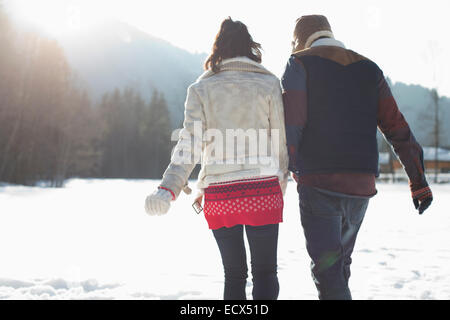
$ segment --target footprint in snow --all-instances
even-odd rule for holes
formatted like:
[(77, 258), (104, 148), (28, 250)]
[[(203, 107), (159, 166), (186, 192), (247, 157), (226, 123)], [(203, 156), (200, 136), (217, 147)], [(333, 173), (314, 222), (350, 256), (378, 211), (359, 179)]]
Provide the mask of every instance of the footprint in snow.
[(420, 278), (421, 277), (421, 273), (420, 272), (416, 270), (412, 270), (412, 272), (415, 276), (415, 278)]

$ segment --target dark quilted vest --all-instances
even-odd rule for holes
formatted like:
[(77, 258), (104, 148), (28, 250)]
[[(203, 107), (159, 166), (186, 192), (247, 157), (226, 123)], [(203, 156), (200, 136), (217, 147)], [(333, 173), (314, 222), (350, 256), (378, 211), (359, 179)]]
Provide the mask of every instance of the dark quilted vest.
[[(380, 70), (376, 64), (364, 58), (351, 51), (340, 48), (336, 49), (340, 58), (336, 58), (332, 53), (329, 59), (326, 53), (327, 47), (323, 47), (323, 53), (315, 56), (314, 51), (309, 54), (295, 55), (302, 63), (306, 71), (307, 76), (308, 118), (299, 152), (299, 166), (301, 174), (340, 173), (349, 172), (378, 174), (377, 119), (378, 100), (377, 81)], [(346, 52), (338, 52), (342, 49)]]

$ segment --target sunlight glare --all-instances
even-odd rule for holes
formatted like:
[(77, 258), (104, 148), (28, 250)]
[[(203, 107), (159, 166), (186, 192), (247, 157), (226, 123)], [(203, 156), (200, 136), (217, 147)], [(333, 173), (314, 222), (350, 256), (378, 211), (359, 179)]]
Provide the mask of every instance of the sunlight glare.
[(112, 1), (105, 0), (87, 1), (81, 0), (77, 1), (61, 0), (42, 0), (38, 1), (22, 0), (13, 0), (13, 9), (18, 18), (52, 35), (58, 35), (75, 32), (81, 29), (84, 29), (100, 21), (113, 17), (114, 6)]

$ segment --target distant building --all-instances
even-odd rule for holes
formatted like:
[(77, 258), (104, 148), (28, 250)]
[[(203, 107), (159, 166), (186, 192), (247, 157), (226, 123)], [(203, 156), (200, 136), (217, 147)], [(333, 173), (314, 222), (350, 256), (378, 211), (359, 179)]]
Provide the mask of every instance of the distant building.
[[(426, 170), (430, 173), (435, 171), (437, 166), (440, 173), (450, 173), (450, 150), (441, 148), (438, 149), (438, 162), (436, 167), (435, 156), (435, 148), (431, 147), (424, 147), (424, 162)], [(396, 173), (404, 169), (401, 164), (398, 160), (397, 157), (393, 156), (393, 159), (390, 159), (390, 154), (387, 152), (380, 152), (379, 162), (380, 168), (381, 173), (390, 173), (394, 170)]]

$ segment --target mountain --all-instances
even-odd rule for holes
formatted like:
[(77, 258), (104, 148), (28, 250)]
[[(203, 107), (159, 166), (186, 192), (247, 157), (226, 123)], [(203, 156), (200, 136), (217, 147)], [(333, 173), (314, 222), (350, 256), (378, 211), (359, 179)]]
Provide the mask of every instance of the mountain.
[[(202, 72), (202, 66), (207, 54), (193, 54), (176, 47), (168, 42), (154, 37), (134, 27), (120, 21), (107, 21), (82, 32), (68, 36), (61, 37), (59, 41), (64, 49), (71, 66), (79, 76), (87, 85), (94, 100), (98, 101), (104, 93), (115, 89), (130, 86), (139, 90), (144, 97), (148, 99), (154, 88), (163, 92), (168, 102), (174, 127), (181, 124), (184, 114), (184, 102), (187, 88)], [(400, 109), (404, 114), (419, 142), (424, 145), (433, 145), (433, 117), (434, 113), (430, 89), (417, 85), (408, 85), (398, 82), (391, 85), (392, 91), (398, 103)], [(450, 148), (450, 98), (442, 97), (440, 101), (441, 147)]]
[[(418, 141), (425, 146), (432, 146), (434, 142), (433, 134), (434, 126), (434, 106), (430, 89), (417, 85), (407, 85), (400, 82), (391, 85), (392, 92), (398, 104), (401, 111), (404, 115), (411, 127)], [(450, 98), (444, 96), (440, 97), (439, 106), (440, 143), (442, 147), (450, 149)]]
[(66, 35), (58, 39), (66, 54), (70, 65), (81, 80), (85, 82), (93, 99), (97, 102), (104, 93), (119, 88), (132, 87), (140, 91), (144, 98), (149, 99), (154, 89), (158, 90), (163, 92), (170, 108), (173, 126), (179, 126), (183, 118), (185, 96), (187, 87), (202, 73), (202, 66), (207, 54), (193, 54), (176, 47), (168, 42), (154, 37), (134, 27), (120, 21), (106, 21), (92, 28), (70, 35)]

